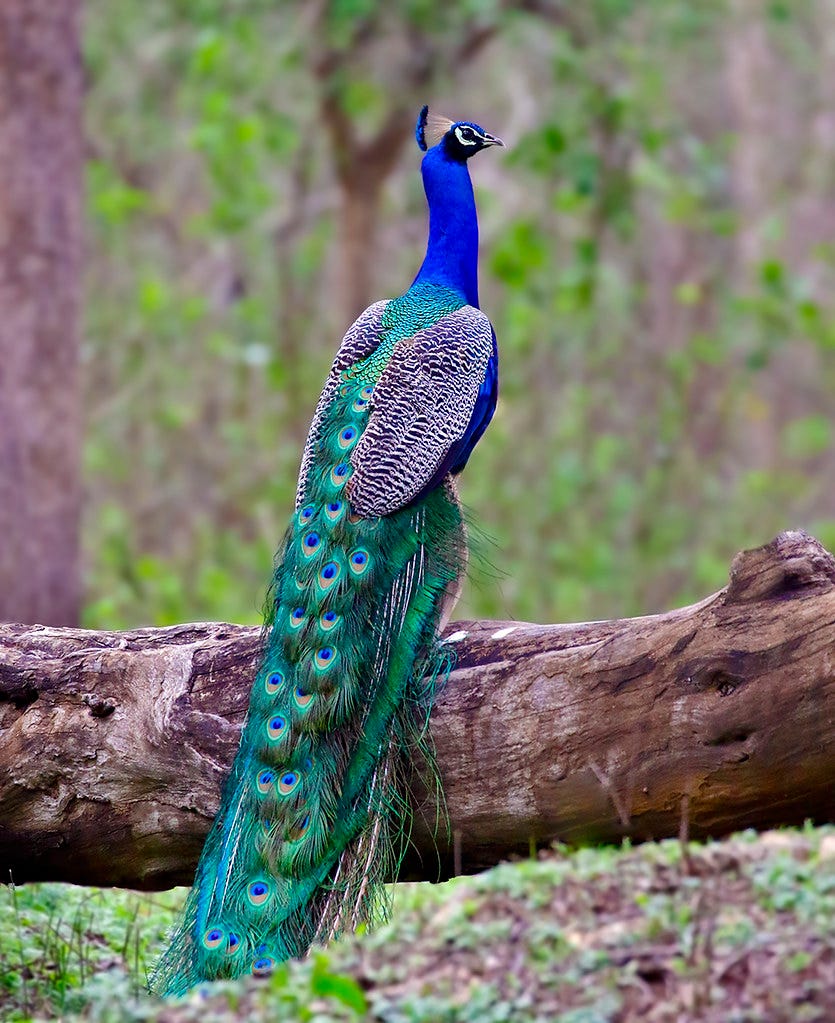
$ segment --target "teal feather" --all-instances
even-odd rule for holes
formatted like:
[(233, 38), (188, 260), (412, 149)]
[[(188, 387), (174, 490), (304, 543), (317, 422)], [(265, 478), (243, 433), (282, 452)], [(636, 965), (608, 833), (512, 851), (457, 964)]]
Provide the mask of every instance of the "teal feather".
[(436, 640), (466, 564), (463, 518), (447, 468), (465, 463), (473, 416), (484, 419), (483, 392), (496, 354), (490, 321), (466, 301), (464, 290), (420, 277), (404, 296), (369, 308), (346, 335), (317, 407), (301, 468), (296, 509), (277, 557), (270, 591), (262, 663), (253, 684), (241, 743), (181, 921), (151, 980), (161, 994), (181, 994), (202, 980), (270, 972), (277, 962), (306, 953), (309, 947), (386, 915), (384, 882), (395, 874), (409, 831), (401, 777), (416, 749), (432, 764), (425, 733), (428, 709), (445, 661)]

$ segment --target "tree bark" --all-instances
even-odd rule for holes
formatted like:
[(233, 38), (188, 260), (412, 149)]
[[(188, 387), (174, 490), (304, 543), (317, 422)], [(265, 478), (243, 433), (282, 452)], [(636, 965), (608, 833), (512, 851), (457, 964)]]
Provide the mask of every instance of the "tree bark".
[(42, 622), (57, 625), (77, 624), (80, 604), (79, 536), (80, 500), (79, 303), (81, 283), (81, 199), (82, 189), (81, 114), (82, 74), (78, 43), (79, 7), (77, 0), (4, 0), (0, 8), (0, 336), (0, 621)]
[[(419, 796), (409, 874), (437, 880), (456, 868), (469, 872), (550, 841), (595, 842), (675, 836), (683, 829), (693, 837), (718, 836), (740, 828), (835, 820), (835, 670), (835, 559), (807, 534), (793, 531), (734, 559), (728, 587), (694, 606), (644, 618), (565, 625), (484, 622), (452, 624), (445, 633), (459, 660), (432, 713), (431, 725), (448, 804), (452, 838), (432, 839), (433, 816)], [(236, 746), (259, 645), (259, 629), (219, 623), (113, 633), (6, 626), (0, 632), (0, 871), (18, 881), (52, 879), (152, 889), (189, 882)]]

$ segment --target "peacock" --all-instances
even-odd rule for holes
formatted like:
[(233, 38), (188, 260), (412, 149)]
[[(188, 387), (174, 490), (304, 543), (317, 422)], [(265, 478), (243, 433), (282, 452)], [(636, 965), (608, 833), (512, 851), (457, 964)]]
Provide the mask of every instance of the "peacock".
[(182, 994), (201, 981), (272, 972), (278, 962), (305, 955), (311, 946), (386, 917), (385, 881), (395, 872), (407, 838), (408, 811), (403, 786), (404, 765), (417, 750), (429, 758), (424, 731), (435, 683), (445, 670), (439, 634), (457, 597), (467, 556), (464, 521), (454, 482), (492, 418), (496, 404), (498, 360), (495, 332), (478, 304), (478, 224), (467, 160), (483, 149), (504, 144), (475, 123), (431, 116), (424, 106), (415, 127), (430, 218), (427, 253), (410, 288), (399, 297), (370, 305), (346, 332), (320, 396), (301, 461), (294, 514), (278, 552), (267, 604), (264, 647), (240, 744), (181, 919), (151, 978), (151, 988), (164, 996)]

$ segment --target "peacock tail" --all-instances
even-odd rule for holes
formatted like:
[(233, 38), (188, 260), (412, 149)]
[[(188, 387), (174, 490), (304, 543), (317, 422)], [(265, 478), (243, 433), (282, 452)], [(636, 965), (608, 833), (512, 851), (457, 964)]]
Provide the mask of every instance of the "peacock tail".
[(183, 993), (203, 980), (270, 973), (278, 961), (304, 955), (310, 946), (386, 916), (385, 882), (395, 875), (409, 833), (403, 778), (416, 747), (431, 761), (423, 736), (434, 680), (442, 672), (443, 656), (436, 636), (457, 594), (466, 559), (464, 523), (452, 480), (488, 422), (495, 402), (495, 337), (489, 322), (461, 287), (419, 276), (404, 296), (369, 307), (346, 334), (320, 397), (302, 460), (294, 515), (278, 552), (269, 597), (263, 658), (253, 685), (241, 742), (180, 923), (154, 972), (150, 986), (164, 996)]

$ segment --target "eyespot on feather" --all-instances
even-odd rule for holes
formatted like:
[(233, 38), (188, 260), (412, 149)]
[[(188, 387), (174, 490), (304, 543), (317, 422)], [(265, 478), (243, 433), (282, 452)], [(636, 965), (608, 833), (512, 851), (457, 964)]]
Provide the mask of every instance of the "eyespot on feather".
[(340, 617), (332, 610), (327, 610), (320, 616), (319, 623), (320, 627), (323, 631), (328, 632), (335, 628), (340, 623)]
[(247, 897), (250, 903), (254, 906), (259, 907), (265, 904), (270, 899), (271, 891), (269, 884), (265, 881), (261, 880), (256, 880), (249, 885), (247, 889)]
[(301, 821), (297, 823), (288, 833), (287, 840), (291, 842), (298, 842), (303, 838), (309, 829), (312, 815), (308, 812)]
[(256, 781), (256, 787), (260, 795), (267, 795), (272, 789), (275, 778), (275, 773), (269, 769), (264, 769), (259, 772)]
[(279, 777), (277, 787), (280, 795), (287, 796), (291, 794), (296, 788), (300, 781), (301, 777), (296, 771), (287, 771)]
[(337, 438), (338, 447), (343, 450), (349, 450), (356, 443), (359, 433), (356, 427), (349, 425), (341, 430)]
[(214, 950), (220, 947), (224, 940), (225, 935), (222, 929), (216, 927), (212, 927), (207, 930), (203, 936), (202, 943), (205, 948), (209, 950)]
[(307, 505), (300, 510), (298, 514), (298, 519), (301, 524), (306, 524), (311, 521), (315, 513), (315, 505)]
[(325, 507), (325, 515), (328, 520), (332, 522), (336, 522), (340, 518), (344, 511), (344, 501), (336, 500), (328, 503)]
[(274, 695), (280, 688), (284, 681), (284, 675), (279, 671), (270, 673), (265, 679), (264, 686), (267, 695)]
[(358, 577), (362, 576), (369, 568), (371, 561), (369, 553), (363, 548), (358, 548), (350, 555), (349, 562), (349, 566), (352, 573)]
[(296, 629), (300, 628), (305, 619), (305, 609), (302, 607), (297, 607), (291, 612), (290, 621), (291, 628)]
[(314, 699), (314, 693), (307, 692), (300, 687), (296, 687), (293, 696), (294, 702), (299, 709), (303, 710), (307, 708)]
[(329, 669), (336, 662), (336, 650), (331, 646), (326, 646), (316, 651), (314, 658), (314, 663), (316, 668), (321, 671)]
[(275, 961), (267, 955), (253, 961), (252, 966), (252, 975), (258, 977), (265, 977), (270, 975), (274, 971)]
[(343, 486), (347, 481), (351, 473), (351, 467), (349, 463), (342, 462), (333, 467), (330, 474), (331, 482), (334, 486), (339, 487)]
[(304, 557), (309, 558), (313, 556), (319, 549), (321, 541), (319, 534), (315, 531), (311, 531), (304, 535), (302, 539), (302, 552)]
[(318, 574), (317, 580), (320, 590), (327, 592), (337, 583), (341, 573), (341, 567), (336, 561), (331, 561), (323, 565)]
[(267, 731), (269, 739), (274, 742), (278, 741), (287, 734), (287, 719), (282, 715), (273, 715), (267, 723)]
[(242, 944), (238, 935), (233, 932), (230, 932), (227, 939), (226, 955), (233, 955), (240, 951)]

